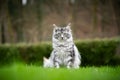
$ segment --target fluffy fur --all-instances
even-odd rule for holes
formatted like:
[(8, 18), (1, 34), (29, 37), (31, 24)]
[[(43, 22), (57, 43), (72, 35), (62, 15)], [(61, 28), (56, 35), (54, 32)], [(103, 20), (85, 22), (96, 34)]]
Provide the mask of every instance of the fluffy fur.
[(52, 40), (53, 46), (53, 50), (49, 58), (50, 59), (44, 58), (44, 63), (43, 61), (44, 65), (42, 66), (47, 67), (54, 67), (58, 68), (62, 66), (66, 66), (68, 68), (79, 68), (79, 66), (81, 63), (81, 57), (79, 52), (73, 41), (72, 32), (71, 34), (70, 24), (67, 25), (67, 27), (58, 27), (54, 24), (52, 25), (56, 28), (53, 29), (53, 35)]

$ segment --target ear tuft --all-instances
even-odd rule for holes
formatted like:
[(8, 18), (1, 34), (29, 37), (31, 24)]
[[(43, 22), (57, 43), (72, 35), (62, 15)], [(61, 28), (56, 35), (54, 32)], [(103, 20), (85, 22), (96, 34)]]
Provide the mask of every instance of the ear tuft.
[(70, 23), (69, 22), (67, 26), (70, 26), (72, 24)]
[(57, 27), (56, 24), (53, 24), (54, 27)]
[(71, 23), (69, 23), (66, 28), (70, 29), (71, 27), (71, 25), (70, 27)]

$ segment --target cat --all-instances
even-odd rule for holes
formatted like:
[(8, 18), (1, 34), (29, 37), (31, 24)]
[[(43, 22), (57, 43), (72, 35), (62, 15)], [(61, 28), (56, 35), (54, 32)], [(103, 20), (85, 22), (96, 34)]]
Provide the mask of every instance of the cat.
[(73, 41), (72, 32), (70, 27), (70, 23), (65, 27), (59, 27), (54, 24), (52, 25), (54, 26), (52, 38), (52, 42), (53, 50), (49, 58), (48, 59), (44, 57), (43, 60), (44, 61), (43, 64), (44, 67), (53, 67), (60, 68), (62, 66), (66, 66), (68, 68), (79, 68), (79, 67), (81, 63), (81, 57), (79, 52)]

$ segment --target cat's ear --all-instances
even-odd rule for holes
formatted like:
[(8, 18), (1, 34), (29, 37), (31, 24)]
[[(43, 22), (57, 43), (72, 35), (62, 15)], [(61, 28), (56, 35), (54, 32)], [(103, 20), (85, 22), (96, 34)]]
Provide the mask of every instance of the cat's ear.
[(58, 27), (54, 24), (53, 23), (54, 29), (53, 28), (54, 32), (57, 32)]
[(65, 28), (71, 29), (71, 23), (68, 23), (67, 27)]
[(56, 24), (53, 24), (54, 28), (57, 28)]
[(67, 31), (72, 31), (71, 28), (71, 23), (70, 23), (65, 27), (69, 30)]

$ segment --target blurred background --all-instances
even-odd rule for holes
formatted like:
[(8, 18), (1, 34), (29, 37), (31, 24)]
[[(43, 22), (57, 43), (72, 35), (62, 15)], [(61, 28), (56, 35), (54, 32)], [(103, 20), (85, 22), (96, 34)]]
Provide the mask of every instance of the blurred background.
[(102, 38), (106, 38), (119, 37), (120, 35), (120, 0), (0, 0), (0, 44), (5, 43), (11, 43), (26, 42), (31, 43), (43, 41), (51, 41), (52, 37), (52, 32), (53, 28), (52, 24), (55, 24), (59, 26), (66, 26), (70, 21), (73, 34), (75, 40), (84, 39)]

